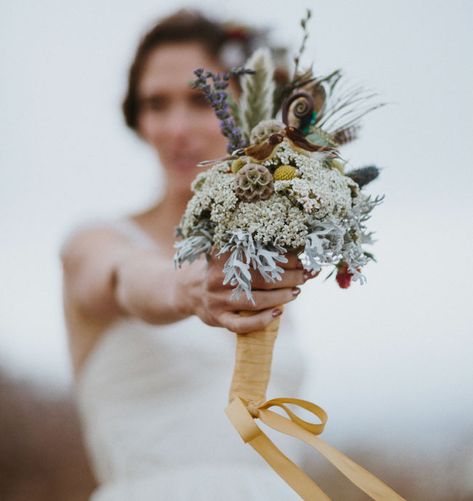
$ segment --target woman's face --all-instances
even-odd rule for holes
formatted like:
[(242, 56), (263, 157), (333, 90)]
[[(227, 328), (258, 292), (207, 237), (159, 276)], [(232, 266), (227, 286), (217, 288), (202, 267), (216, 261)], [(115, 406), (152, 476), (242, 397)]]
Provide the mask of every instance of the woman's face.
[(221, 134), (218, 121), (212, 109), (205, 99), (201, 91), (190, 87), (190, 83), (195, 77), (192, 71), (200, 67), (214, 71), (223, 71), (199, 43), (170, 43), (157, 48), (148, 56), (138, 87), (138, 96), (141, 104), (138, 119), (138, 132), (157, 152), (165, 170), (169, 189), (188, 192), (190, 183), (198, 172), (203, 171), (195, 165), (200, 161), (225, 156), (227, 140)]

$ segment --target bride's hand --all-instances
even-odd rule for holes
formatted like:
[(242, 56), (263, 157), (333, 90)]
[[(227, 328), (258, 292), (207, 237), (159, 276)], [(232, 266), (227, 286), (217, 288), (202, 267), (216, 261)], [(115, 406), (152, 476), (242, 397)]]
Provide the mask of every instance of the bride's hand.
[[(201, 260), (188, 267), (183, 284), (183, 294), (187, 297), (190, 312), (196, 315), (205, 323), (212, 326), (224, 327), (236, 333), (245, 333), (265, 328), (273, 319), (283, 313), (279, 306), (294, 300), (300, 292), (299, 286), (316, 275), (304, 271), (300, 262), (295, 254), (287, 254), (288, 262), (279, 264), (285, 270), (282, 276), (282, 280), (272, 283), (265, 282), (258, 272), (252, 271), (252, 293), (256, 304), (251, 303), (243, 292), (238, 300), (231, 299), (232, 287), (228, 284), (223, 286), (224, 276), (223, 267), (228, 255), (220, 258), (213, 257), (207, 262)], [(240, 316), (239, 311), (250, 311), (254, 313), (250, 316)]]

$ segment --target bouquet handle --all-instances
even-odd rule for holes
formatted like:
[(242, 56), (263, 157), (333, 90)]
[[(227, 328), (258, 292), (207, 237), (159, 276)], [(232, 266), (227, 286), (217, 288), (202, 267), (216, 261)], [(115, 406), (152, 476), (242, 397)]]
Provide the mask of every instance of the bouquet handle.
[[(274, 345), (278, 335), (280, 320), (280, 316), (274, 319), (265, 329), (244, 334), (236, 334), (236, 355), (233, 376), (229, 394), (229, 402), (238, 397), (244, 400), (251, 414), (256, 417), (257, 413), (256, 408), (266, 400), (266, 393), (271, 373), (272, 357)], [(252, 312), (240, 312), (240, 316), (251, 316)], [(279, 309), (283, 310), (284, 306), (278, 306)]]
[[(284, 454), (280, 450), (254, 422), (258, 417), (264, 424), (275, 430), (301, 440), (316, 450), (353, 483), (376, 501), (406, 501), (383, 482), (342, 453), (317, 437), (322, 433), (328, 418), (326, 412), (314, 403), (294, 398), (277, 398), (266, 401), (266, 392), (270, 376), (274, 344), (277, 338), (281, 316), (273, 320), (265, 329), (245, 334), (236, 334), (237, 338), (235, 365), (229, 396), (229, 403), (225, 410), (228, 418), (245, 443), (249, 444), (302, 499), (312, 501), (326, 501), (331, 500), (310, 477)], [(296, 415), (286, 404), (297, 406), (313, 414), (320, 422), (312, 423), (304, 420)], [(285, 411), (288, 417), (270, 410), (271, 407), (279, 407)], [(240, 315), (251, 315), (251, 312), (241, 312)]]

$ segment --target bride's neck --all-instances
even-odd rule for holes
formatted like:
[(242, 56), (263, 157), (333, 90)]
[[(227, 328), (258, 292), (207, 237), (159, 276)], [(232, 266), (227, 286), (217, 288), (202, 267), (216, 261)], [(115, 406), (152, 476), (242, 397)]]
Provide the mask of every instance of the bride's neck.
[(186, 207), (191, 195), (190, 191), (182, 193), (177, 193), (168, 191), (156, 206), (157, 217), (164, 223), (165, 222), (174, 227), (178, 225)]
[(175, 238), (175, 231), (179, 223), (191, 195), (191, 191), (185, 192), (179, 192), (167, 190), (162, 198), (152, 207), (148, 211), (137, 218), (140, 222), (152, 236), (155, 240), (160, 242), (171, 252)]

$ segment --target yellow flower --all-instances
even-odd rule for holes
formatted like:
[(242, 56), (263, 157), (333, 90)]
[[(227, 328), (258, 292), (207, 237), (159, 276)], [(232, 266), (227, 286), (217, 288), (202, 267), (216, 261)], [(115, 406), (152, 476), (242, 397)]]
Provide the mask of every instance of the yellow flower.
[(290, 165), (283, 165), (278, 167), (275, 171), (273, 175), (274, 180), (290, 180), (296, 177), (297, 173), (297, 169), (294, 167)]
[(232, 173), (236, 174), (246, 163), (242, 158), (237, 158), (237, 159), (233, 161), (231, 165), (231, 169)]
[(341, 162), (337, 160), (331, 160), (330, 163), (332, 167), (333, 168), (337, 169), (341, 174), (344, 174), (344, 164)]

